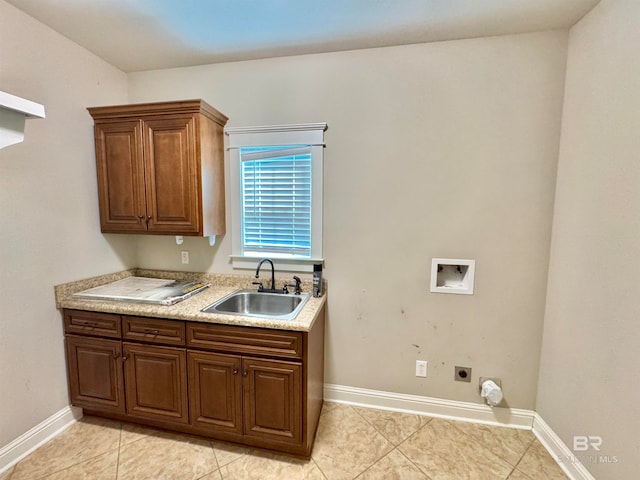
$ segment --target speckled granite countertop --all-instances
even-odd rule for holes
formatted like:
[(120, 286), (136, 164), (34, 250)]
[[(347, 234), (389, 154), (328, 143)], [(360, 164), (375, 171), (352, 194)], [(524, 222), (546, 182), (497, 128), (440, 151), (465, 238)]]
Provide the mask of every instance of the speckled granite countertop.
[[(134, 269), (124, 271), (55, 286), (56, 308), (61, 308), (139, 316), (196, 321), (200, 322), (299, 331), (309, 331), (326, 301), (326, 294), (319, 298), (311, 297), (298, 315), (294, 320), (281, 320), (230, 315), (203, 313), (201, 310), (228, 294), (238, 289), (254, 289), (252, 275), (211, 274)], [(205, 282), (211, 283), (211, 287), (183, 301), (170, 306), (119, 301), (86, 300), (72, 297), (73, 293), (116, 281), (129, 276), (136, 276)], [(302, 288), (303, 292), (311, 292), (311, 280), (302, 280)], [(282, 285), (286, 279), (288, 283), (290, 278), (276, 278), (276, 285)]]

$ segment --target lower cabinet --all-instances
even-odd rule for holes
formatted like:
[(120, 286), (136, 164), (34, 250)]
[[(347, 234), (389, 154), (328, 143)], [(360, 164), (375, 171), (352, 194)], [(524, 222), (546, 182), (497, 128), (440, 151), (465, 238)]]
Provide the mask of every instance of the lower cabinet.
[(124, 360), (124, 373), (126, 392), (126, 412), (132, 415), (189, 424), (187, 392), (186, 361), (186, 353), (185, 349), (134, 344), (126, 342), (123, 344)]
[(189, 351), (188, 356), (189, 392), (191, 420), (194, 425), (207, 428), (213, 431), (242, 435), (242, 378), (240, 373), (242, 368), (241, 357), (235, 356), (211, 353)]
[(122, 368), (121, 341), (72, 335), (66, 335), (67, 362), (70, 398), (72, 404), (80, 407), (99, 408), (107, 412), (125, 413), (125, 403), (124, 380)]
[(250, 436), (294, 443), (299, 443), (302, 437), (301, 406), (301, 365), (291, 362), (262, 360), (251, 358), (243, 358), (244, 406), (245, 434)]
[[(322, 404), (324, 311), (310, 332), (293, 332), (124, 316), (121, 339), (112, 338), (121, 329), (113, 314), (102, 314), (110, 320), (110, 332), (106, 333), (99, 313), (64, 310), (70, 398), (73, 405), (82, 407), (90, 413), (190, 433), (306, 456), (310, 455)], [(92, 324), (84, 320), (89, 314)]]

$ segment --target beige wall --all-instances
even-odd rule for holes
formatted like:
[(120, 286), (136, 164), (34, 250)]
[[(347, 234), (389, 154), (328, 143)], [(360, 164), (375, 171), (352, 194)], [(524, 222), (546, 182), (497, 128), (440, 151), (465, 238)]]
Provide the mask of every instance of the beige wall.
[[(228, 115), (232, 126), (326, 121), (324, 241), (325, 274), (330, 286), (325, 381), (329, 383), (481, 403), (477, 390), (478, 376), (501, 376), (508, 406), (534, 409), (537, 381), (566, 56), (566, 32), (540, 33), (225, 64), (129, 74), (129, 95), (132, 102), (201, 97)], [(136, 239), (138, 264), (143, 267), (180, 269), (179, 250), (191, 251), (191, 269), (229, 273), (230, 234), (211, 249), (203, 239), (189, 239), (179, 248), (172, 238), (150, 237)], [(477, 262), (475, 296), (429, 294), (431, 257), (474, 258)], [(472, 384), (453, 381), (454, 364), (473, 367)], [(429, 360), (429, 378), (414, 377), (415, 359)]]
[(68, 404), (61, 319), (54, 305), (53, 285), (134, 265), (134, 251), (127, 238), (104, 238), (99, 231), (91, 119), (85, 109), (89, 105), (126, 102), (126, 78), (124, 74), (8, 4), (0, 0), (0, 90), (45, 104), (46, 120), (27, 120), (25, 142), (0, 150), (0, 447), (5, 445)]
[(640, 41), (640, 3), (635, 0), (604, 0), (571, 30), (557, 190), (537, 410), (545, 420), (571, 449), (574, 435), (600, 436), (604, 440), (600, 451), (574, 452), (579, 455), (617, 456), (618, 463), (606, 464), (587, 459), (584, 463), (597, 479), (637, 479), (640, 439), (637, 426), (640, 418), (638, 349), (640, 345), (640, 279), (638, 272), (640, 260), (640, 57), (637, 52)]
[[(330, 289), (326, 382), (479, 403), (475, 381), (481, 376), (501, 376), (510, 407), (536, 409), (570, 447), (573, 435), (602, 435), (603, 453), (620, 458), (616, 465), (587, 465), (598, 478), (632, 478), (631, 466), (639, 445), (629, 419), (640, 418), (633, 381), (640, 373), (634, 358), (639, 339), (637, 324), (639, 239), (638, 148), (640, 64), (637, 57), (639, 4), (632, 0), (605, 0), (571, 31), (546, 316), (544, 309), (567, 46), (567, 32), (551, 32), (224, 64), (126, 75), (0, 0), (0, 89), (45, 104), (47, 119), (27, 121), (26, 142), (0, 151), (0, 363), (0, 413), (0, 444), (4, 445), (67, 404), (61, 322), (52, 297), (54, 284), (135, 266), (180, 269), (179, 250), (191, 252), (190, 270), (229, 272), (230, 234), (210, 248), (203, 239), (186, 238), (181, 248), (170, 238), (99, 234), (91, 120), (84, 108), (92, 105), (202, 97), (228, 115), (232, 126), (327, 121), (325, 160), (325, 273)], [(476, 292), (472, 297), (428, 293), (430, 258), (443, 256), (473, 258), (477, 261)], [(474, 367), (472, 385), (452, 382), (454, 364)], [(429, 378), (419, 380), (413, 374), (415, 359), (429, 360)]]

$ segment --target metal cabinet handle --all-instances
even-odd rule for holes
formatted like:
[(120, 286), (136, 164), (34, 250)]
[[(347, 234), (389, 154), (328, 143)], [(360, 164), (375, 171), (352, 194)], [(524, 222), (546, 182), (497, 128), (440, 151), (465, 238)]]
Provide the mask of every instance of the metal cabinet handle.
[(144, 329), (144, 333), (146, 334), (150, 334), (157, 335), (160, 333), (159, 330), (155, 329)]
[(123, 361), (125, 361), (129, 358), (125, 355), (122, 356)]
[(95, 322), (87, 321), (83, 321), (82, 324), (83, 326), (96, 327), (97, 325), (97, 323)]
[(233, 374), (236, 375), (238, 374), (238, 371), (235, 367), (233, 370)]
[(246, 370), (243, 371), (243, 376), (247, 377), (246, 376), (248, 375), (248, 371)]

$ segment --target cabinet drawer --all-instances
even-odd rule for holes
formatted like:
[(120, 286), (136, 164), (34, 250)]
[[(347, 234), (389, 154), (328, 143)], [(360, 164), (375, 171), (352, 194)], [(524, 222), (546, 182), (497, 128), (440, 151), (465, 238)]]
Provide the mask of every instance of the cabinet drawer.
[(302, 332), (284, 331), (265, 329), (208, 324), (189, 322), (187, 326), (187, 346), (224, 352), (272, 356), (302, 359)]
[(123, 316), (123, 338), (143, 342), (184, 346), (185, 342), (185, 329), (184, 322), (177, 320), (171, 320), (141, 317)]
[(97, 336), (116, 338), (121, 338), (121, 316), (114, 314), (69, 310), (64, 310), (65, 333), (87, 334)]

